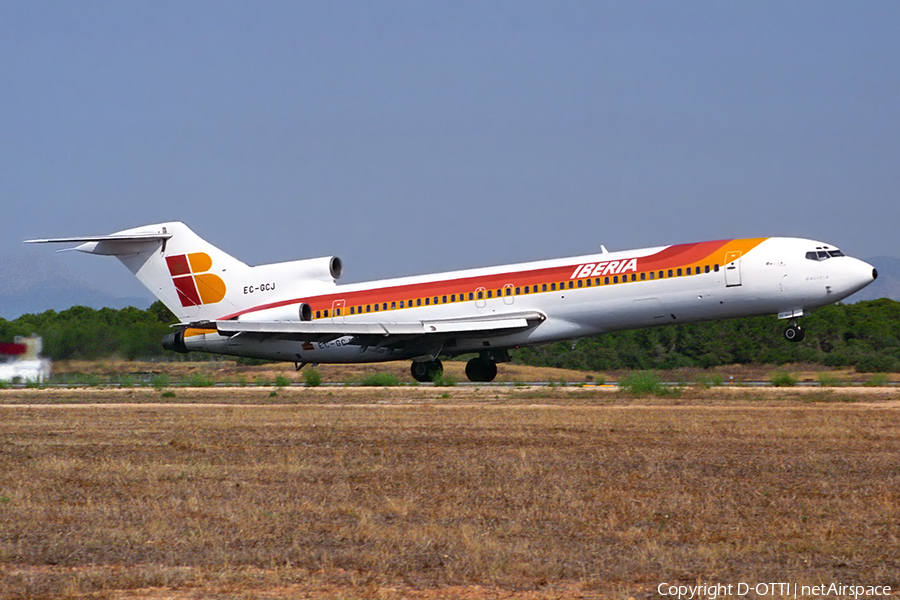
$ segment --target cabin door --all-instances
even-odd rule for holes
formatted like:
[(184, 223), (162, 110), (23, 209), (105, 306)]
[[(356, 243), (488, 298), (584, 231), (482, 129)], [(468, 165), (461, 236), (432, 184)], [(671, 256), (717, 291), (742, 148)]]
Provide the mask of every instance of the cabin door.
[(725, 258), (725, 283), (727, 287), (741, 286), (741, 251), (731, 251), (726, 253)]

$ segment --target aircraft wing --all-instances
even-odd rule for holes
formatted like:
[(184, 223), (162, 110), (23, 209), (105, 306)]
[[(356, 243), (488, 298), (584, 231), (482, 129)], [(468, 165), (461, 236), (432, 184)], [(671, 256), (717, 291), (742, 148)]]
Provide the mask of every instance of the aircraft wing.
[(362, 340), (377, 338), (383, 342), (385, 338), (404, 339), (445, 334), (484, 334), (507, 330), (524, 329), (536, 326), (547, 317), (536, 310), (510, 313), (486, 315), (463, 318), (401, 322), (378, 321), (374, 322), (332, 322), (298, 321), (294, 322), (276, 321), (254, 322), (230, 320), (215, 322), (218, 333), (226, 336), (238, 334), (260, 337), (278, 337), (284, 339), (296, 339), (312, 341), (326, 341), (352, 335)]

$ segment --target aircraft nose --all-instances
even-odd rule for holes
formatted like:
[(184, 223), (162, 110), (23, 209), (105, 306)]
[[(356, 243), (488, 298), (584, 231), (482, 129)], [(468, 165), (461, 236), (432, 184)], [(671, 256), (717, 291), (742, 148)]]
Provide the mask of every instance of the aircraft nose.
[(876, 280), (878, 276), (877, 269), (864, 261), (858, 259), (854, 259), (855, 263), (852, 271), (853, 287), (857, 290), (862, 289)]

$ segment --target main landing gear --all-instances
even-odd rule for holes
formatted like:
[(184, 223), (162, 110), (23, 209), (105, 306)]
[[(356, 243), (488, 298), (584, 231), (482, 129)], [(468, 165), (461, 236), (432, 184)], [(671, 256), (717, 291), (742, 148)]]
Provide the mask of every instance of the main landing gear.
[(413, 362), (410, 369), (412, 377), (419, 382), (432, 382), (436, 378), (441, 376), (443, 372), (443, 367), (441, 361), (436, 359), (432, 361)]
[(497, 374), (497, 364), (493, 359), (487, 356), (480, 356), (471, 359), (467, 362), (465, 371), (469, 380), (475, 382), (488, 382), (493, 381)]
[[(474, 382), (489, 382), (494, 380), (498, 372), (497, 361), (503, 362), (509, 360), (508, 354), (504, 351), (496, 351), (492, 354), (483, 353), (477, 357), (471, 359), (467, 362), (465, 371), (468, 379)], [(442, 375), (443, 367), (440, 359), (431, 361), (416, 361), (411, 363), (410, 372), (415, 381), (426, 383), (433, 381)]]
[(785, 330), (784, 335), (785, 339), (791, 342), (799, 342), (803, 340), (805, 336), (805, 332), (795, 321), (791, 321), (791, 322)]

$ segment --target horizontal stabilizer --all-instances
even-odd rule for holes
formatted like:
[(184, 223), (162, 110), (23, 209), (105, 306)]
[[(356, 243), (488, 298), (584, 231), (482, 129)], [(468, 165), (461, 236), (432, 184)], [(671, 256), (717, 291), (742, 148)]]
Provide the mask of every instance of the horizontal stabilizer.
[(73, 248), (67, 248), (59, 251), (77, 251), (90, 254), (120, 256), (135, 253), (139, 248), (144, 248), (146, 244), (164, 243), (172, 237), (173, 233), (152, 233), (117, 234), (102, 236), (87, 236), (25, 240), (25, 243), (77, 243), (81, 244)]
[(25, 243), (75, 243), (98, 242), (139, 242), (162, 241), (170, 239), (174, 234), (168, 233), (146, 233), (144, 234), (112, 235), (98, 236), (89, 236), (58, 238), (53, 238), (25, 240)]

